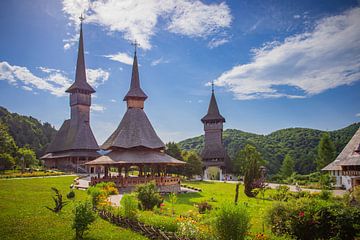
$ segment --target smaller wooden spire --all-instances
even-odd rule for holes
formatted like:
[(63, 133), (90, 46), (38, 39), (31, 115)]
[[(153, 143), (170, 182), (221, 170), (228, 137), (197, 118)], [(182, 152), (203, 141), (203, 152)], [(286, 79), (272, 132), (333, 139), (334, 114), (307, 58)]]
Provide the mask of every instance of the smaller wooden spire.
[(147, 96), (141, 88), (140, 85), (137, 56), (137, 46), (140, 46), (139, 45), (136, 41), (132, 44), (135, 48), (134, 53), (134, 57), (132, 69), (132, 76), (130, 86), (130, 88), (128, 92), (124, 97), (124, 101), (127, 101), (128, 105), (128, 108), (143, 108), (144, 106), (144, 102), (147, 98)]

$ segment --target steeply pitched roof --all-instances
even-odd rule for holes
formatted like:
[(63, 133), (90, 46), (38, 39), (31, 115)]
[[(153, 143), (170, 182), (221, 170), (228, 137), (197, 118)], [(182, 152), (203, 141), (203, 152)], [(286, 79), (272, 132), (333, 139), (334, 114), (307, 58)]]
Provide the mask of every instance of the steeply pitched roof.
[(143, 109), (137, 108), (128, 108), (123, 118), (118, 127), (114, 132), (105, 142), (101, 147), (103, 149), (111, 149), (112, 147), (123, 148), (127, 149), (137, 147), (144, 147), (152, 149), (164, 148), (165, 146), (161, 139), (157, 135), (155, 131), (145, 113)]
[(77, 122), (69, 120), (65, 121), (57, 133), (54, 139), (47, 149), (47, 153), (51, 153), (64, 151), (71, 150), (92, 150), (96, 151), (99, 150), (99, 147), (94, 136), (90, 127), (89, 123), (83, 119), (81, 119)]
[(151, 150), (125, 150), (123, 151), (112, 151), (104, 156), (102, 156), (90, 162), (86, 163), (87, 165), (110, 164), (149, 164), (161, 164), (174, 165), (187, 164), (184, 162), (176, 159), (170, 156), (163, 152)]
[(130, 88), (127, 94), (125, 95), (124, 100), (125, 101), (126, 101), (130, 98), (139, 98), (144, 100), (147, 99), (147, 96), (143, 91), (140, 86), (139, 74), (138, 69), (137, 55), (135, 51), (133, 64), (132, 71), (132, 76), (131, 81)]
[(360, 127), (357, 131), (342, 151), (335, 160), (324, 168), (321, 170), (338, 170), (340, 169), (335, 169), (336, 167), (334, 166), (343, 166), (360, 165), (360, 153), (356, 150), (359, 148), (360, 142)]
[(81, 23), (80, 30), (80, 34), (78, 52), (77, 62), (76, 71), (75, 82), (65, 91), (70, 93), (75, 91), (78, 90), (83, 90), (92, 93), (96, 92), (95, 91), (87, 82), (86, 76), (85, 61), (84, 56), (83, 35), (82, 29), (82, 25)]
[(226, 150), (224, 146), (219, 144), (207, 144), (201, 152), (200, 155), (203, 160), (210, 159), (224, 159), (228, 157)]
[(201, 119), (202, 122), (211, 121), (220, 121), (225, 122), (225, 118), (220, 114), (215, 96), (214, 91), (212, 91), (212, 93), (209, 105), (207, 114)]

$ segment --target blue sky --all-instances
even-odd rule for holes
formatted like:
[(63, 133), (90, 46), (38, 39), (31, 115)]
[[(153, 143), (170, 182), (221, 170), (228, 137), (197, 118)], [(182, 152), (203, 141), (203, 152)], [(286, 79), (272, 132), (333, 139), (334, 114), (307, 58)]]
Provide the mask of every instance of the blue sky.
[(83, 0), (48, 1), (42, 0), (18, 1), (0, 1), (0, 25), (2, 32), (0, 40), (0, 104), (13, 112), (33, 116), (58, 128), (69, 115), (69, 100), (64, 91), (74, 79), (80, 14), (85, 13), (84, 34), (88, 79), (96, 89), (91, 116), (91, 125), (99, 144), (103, 143), (118, 125), (126, 109), (125, 104), (122, 100), (129, 86), (133, 48), (130, 44), (135, 38), (141, 45), (139, 51), (140, 76), (142, 87), (149, 97), (145, 104), (145, 110), (163, 141), (177, 141), (203, 133), (200, 118), (206, 113), (211, 91), (208, 83), (214, 80), (219, 108), (226, 120), (225, 127), (263, 134), (287, 127), (306, 127), (327, 130), (339, 129), (360, 120), (360, 1), (340, 0), (266, 1), (262, 0), (234, 1), (160, 0), (91, 1)]

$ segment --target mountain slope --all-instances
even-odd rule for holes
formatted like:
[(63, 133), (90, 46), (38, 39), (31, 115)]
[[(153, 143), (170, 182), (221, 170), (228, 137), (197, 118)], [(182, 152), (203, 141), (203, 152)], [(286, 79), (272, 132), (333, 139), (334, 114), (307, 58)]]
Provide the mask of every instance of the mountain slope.
[[(224, 144), (231, 158), (234, 159), (238, 151), (243, 148), (246, 144), (252, 144), (260, 151), (263, 157), (268, 163), (268, 168), (271, 174), (276, 173), (280, 167), (285, 155), (289, 153), (292, 155), (296, 163), (295, 168), (297, 172), (305, 174), (314, 171), (316, 167), (315, 162), (317, 151), (317, 146), (324, 131), (305, 128), (289, 128), (285, 129), (279, 130), (267, 135), (261, 135), (249, 133), (234, 129), (228, 129), (224, 131), (223, 136)], [(342, 129), (328, 132), (335, 144), (337, 153), (338, 155), (360, 126), (360, 123), (355, 123)], [(202, 149), (204, 137), (200, 136), (184, 140), (179, 143), (180, 148), (186, 150), (194, 150), (198, 152)]]
[(38, 158), (39, 157), (44, 154), (47, 147), (54, 137), (56, 133), (55, 128), (48, 123), (42, 123), (38, 120), (30, 116), (23, 116), (16, 113), (10, 113), (5, 107), (0, 107), (0, 121), (4, 123), (8, 127), (9, 133), (14, 139), (17, 145), (20, 147), (27, 145), (34, 150)]

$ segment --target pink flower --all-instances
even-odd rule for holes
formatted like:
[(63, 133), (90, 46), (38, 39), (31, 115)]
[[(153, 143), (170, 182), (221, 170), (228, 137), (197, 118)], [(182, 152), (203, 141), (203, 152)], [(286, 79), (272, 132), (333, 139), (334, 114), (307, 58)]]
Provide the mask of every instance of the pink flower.
[(299, 217), (304, 217), (304, 212), (299, 212)]

